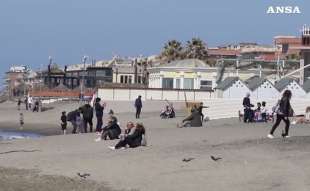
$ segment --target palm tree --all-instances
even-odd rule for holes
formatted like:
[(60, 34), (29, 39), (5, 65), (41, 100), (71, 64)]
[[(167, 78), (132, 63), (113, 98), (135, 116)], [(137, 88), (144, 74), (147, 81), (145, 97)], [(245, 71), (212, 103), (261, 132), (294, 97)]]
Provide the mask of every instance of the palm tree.
[(193, 58), (203, 60), (207, 60), (208, 53), (207, 51), (206, 44), (199, 38), (194, 38), (190, 41), (187, 41), (186, 47), (185, 50), (185, 54), (186, 58)]
[(163, 49), (161, 53), (161, 58), (162, 58), (168, 61), (171, 61), (179, 59), (183, 57), (183, 50), (182, 43), (176, 40), (170, 40), (165, 44)]

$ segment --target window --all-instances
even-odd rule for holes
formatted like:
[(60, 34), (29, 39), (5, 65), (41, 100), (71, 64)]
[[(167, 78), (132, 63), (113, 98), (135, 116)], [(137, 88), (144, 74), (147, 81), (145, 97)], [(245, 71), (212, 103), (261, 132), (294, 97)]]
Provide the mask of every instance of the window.
[(106, 75), (106, 71), (104, 70), (97, 70), (96, 72), (96, 76), (99, 77), (105, 77)]
[(124, 83), (128, 83), (128, 77), (129, 76), (125, 75), (125, 79)]
[(200, 83), (200, 89), (207, 90), (211, 90), (212, 88), (212, 81), (208, 80), (201, 80)]
[(181, 88), (180, 85), (180, 79), (176, 79), (176, 89), (180, 89)]
[(192, 78), (184, 78), (184, 84), (183, 88), (186, 89), (194, 89), (194, 79)]
[(173, 78), (163, 78), (162, 81), (162, 88), (167, 89), (173, 89)]
[(120, 83), (124, 83), (124, 76), (122, 74), (120, 77)]
[(132, 84), (132, 76), (129, 76), (129, 82), (127, 83)]

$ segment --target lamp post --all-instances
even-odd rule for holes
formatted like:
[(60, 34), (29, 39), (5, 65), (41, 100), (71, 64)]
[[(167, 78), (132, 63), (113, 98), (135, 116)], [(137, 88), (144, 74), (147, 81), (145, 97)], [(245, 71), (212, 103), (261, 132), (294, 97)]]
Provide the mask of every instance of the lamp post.
[(83, 66), (83, 71), (82, 75), (83, 73), (82, 77), (81, 90), (80, 95), (81, 95), (80, 99), (83, 100), (84, 94), (85, 79), (86, 69), (86, 63), (88, 56), (83, 56), (82, 60)]

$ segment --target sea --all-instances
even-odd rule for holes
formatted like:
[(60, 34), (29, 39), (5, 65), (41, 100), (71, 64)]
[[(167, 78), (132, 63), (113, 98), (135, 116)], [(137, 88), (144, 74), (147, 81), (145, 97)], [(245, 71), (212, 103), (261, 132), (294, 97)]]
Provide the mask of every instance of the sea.
[(1, 131), (0, 129), (0, 141), (7, 140), (25, 139), (33, 139), (41, 137), (42, 135), (37, 134), (28, 132), (16, 131)]

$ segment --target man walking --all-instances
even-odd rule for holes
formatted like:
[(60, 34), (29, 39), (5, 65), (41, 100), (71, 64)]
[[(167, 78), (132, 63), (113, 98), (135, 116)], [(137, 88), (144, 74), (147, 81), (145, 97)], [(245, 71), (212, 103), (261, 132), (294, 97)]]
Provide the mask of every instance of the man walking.
[(137, 99), (135, 101), (136, 115), (136, 119), (139, 119), (140, 117), (142, 105), (141, 95), (139, 95)]

